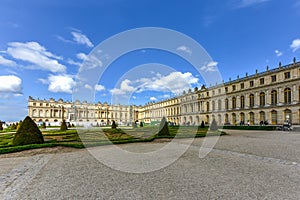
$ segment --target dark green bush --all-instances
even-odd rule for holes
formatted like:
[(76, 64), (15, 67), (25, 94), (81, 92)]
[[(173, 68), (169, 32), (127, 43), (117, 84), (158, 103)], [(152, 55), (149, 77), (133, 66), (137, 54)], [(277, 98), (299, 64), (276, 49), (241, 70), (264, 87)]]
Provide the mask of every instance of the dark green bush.
[(112, 129), (116, 129), (117, 127), (117, 126), (114, 120), (113, 119), (111, 127)]
[(200, 127), (201, 128), (205, 128), (205, 124), (204, 121), (202, 121)]
[(21, 124), (14, 137), (13, 141), (13, 145), (15, 146), (31, 144), (39, 144), (44, 143), (44, 139), (42, 134), (35, 122), (28, 116), (27, 116)]
[(166, 136), (170, 135), (168, 127), (168, 124), (165, 117), (163, 117), (160, 123), (160, 127), (159, 129), (158, 136)]
[(65, 131), (68, 130), (67, 124), (66, 123), (64, 119), (63, 120), (61, 124), (60, 129), (61, 131)]
[(0, 131), (4, 130), (3, 129), (2, 121), (0, 121)]

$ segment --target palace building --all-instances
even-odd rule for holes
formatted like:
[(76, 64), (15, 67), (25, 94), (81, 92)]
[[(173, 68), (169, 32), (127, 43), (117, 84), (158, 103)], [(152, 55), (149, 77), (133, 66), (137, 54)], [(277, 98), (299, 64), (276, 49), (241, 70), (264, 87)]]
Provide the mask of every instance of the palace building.
[(279, 67), (271, 70), (267, 67), (266, 71), (252, 75), (246, 73), (245, 77), (233, 80), (212, 86), (191, 89), (176, 97), (157, 102), (148, 103), (144, 106), (124, 105), (110, 105), (106, 103), (101, 103), (93, 104), (85, 102), (66, 102), (61, 99), (57, 101), (53, 99), (47, 100), (34, 99), (29, 96), (28, 103), (28, 113), (31, 118), (37, 122), (59, 122), (63, 119), (69, 122), (88, 122), (92, 124), (109, 124), (114, 120), (120, 125), (129, 125), (133, 122), (138, 121), (142, 121), (147, 124), (154, 124), (160, 121), (164, 115), (169, 122), (179, 125), (199, 125), (203, 121), (210, 124), (213, 119), (220, 125), (248, 123), (252, 125), (258, 125), (262, 122), (268, 122), (268, 124), (283, 124), (285, 120), (295, 124), (300, 124), (300, 64), (294, 57), (294, 62), (288, 65)]

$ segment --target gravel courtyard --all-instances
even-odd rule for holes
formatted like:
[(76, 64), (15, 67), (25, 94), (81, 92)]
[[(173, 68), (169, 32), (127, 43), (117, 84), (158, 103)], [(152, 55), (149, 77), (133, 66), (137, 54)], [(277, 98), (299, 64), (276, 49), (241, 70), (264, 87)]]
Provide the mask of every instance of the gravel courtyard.
[[(183, 155), (172, 164), (159, 170), (147, 173), (127, 173), (113, 169), (101, 163), (85, 149), (58, 148), (33, 150), (4, 155), (0, 155), (0, 199), (300, 199), (300, 132), (264, 131), (240, 131), (226, 130), (228, 135), (220, 137), (213, 150), (204, 158), (199, 158), (199, 150), (205, 138), (197, 138)], [(166, 145), (169, 140), (160, 140), (150, 143), (141, 143), (118, 145), (122, 149), (133, 152), (142, 152)], [(111, 146), (94, 147), (94, 150), (103, 150), (109, 154)], [(181, 145), (186, 144), (186, 139), (179, 139), (175, 142)]]

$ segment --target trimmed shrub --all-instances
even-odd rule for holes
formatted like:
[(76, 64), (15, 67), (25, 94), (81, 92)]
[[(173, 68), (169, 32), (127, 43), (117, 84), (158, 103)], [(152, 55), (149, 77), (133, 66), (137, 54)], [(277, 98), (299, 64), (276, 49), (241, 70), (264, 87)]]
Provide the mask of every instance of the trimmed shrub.
[(44, 129), (46, 128), (46, 123), (44, 121), (41, 126), (41, 128), (45, 128)]
[(28, 116), (27, 116), (21, 124), (14, 137), (13, 141), (13, 145), (15, 146), (31, 144), (40, 144), (44, 143), (44, 139), (42, 134), (35, 122)]
[(18, 131), (21, 126), (23, 122), (22, 121), (21, 119), (17, 125), (16, 131), (17, 129)]
[(216, 121), (214, 118), (211, 124), (209, 129), (212, 131), (217, 131), (218, 130), (218, 126)]
[(2, 121), (0, 121), (0, 131), (4, 130), (3, 129)]
[(202, 121), (200, 127), (201, 128), (205, 128), (205, 124), (204, 121)]
[(140, 127), (143, 127), (143, 122), (141, 121), (140, 123)]
[(64, 119), (63, 120), (61, 124), (60, 129), (61, 131), (65, 131), (68, 130), (67, 124), (66, 123)]
[(170, 135), (168, 127), (168, 124), (165, 117), (163, 117), (160, 123), (160, 127), (159, 129), (158, 136), (168, 136)]
[(116, 129), (117, 127), (115, 121), (113, 119), (111, 127), (112, 129)]
[(17, 127), (15, 123), (13, 123), (10, 127), (11, 130), (15, 130)]

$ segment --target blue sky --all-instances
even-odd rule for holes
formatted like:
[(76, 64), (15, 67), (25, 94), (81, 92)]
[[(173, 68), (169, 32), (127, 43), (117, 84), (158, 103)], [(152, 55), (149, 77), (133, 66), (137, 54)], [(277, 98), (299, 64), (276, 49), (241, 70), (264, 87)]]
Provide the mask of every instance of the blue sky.
[[(27, 100), (29, 95), (35, 98), (46, 99), (53, 97), (57, 99), (72, 100), (72, 91), (76, 84), (76, 76), (88, 54), (100, 43), (114, 35), (130, 29), (145, 27), (159, 27), (171, 29), (182, 33), (194, 39), (209, 53), (213, 60), (213, 67), (217, 67), (222, 77), (227, 82), (229, 78), (244, 77), (246, 72), (253, 74), (255, 70), (264, 71), (267, 65), (271, 68), (275, 68), (280, 61), (284, 64), (292, 63), (293, 57), (300, 59), (300, 0), (277, 1), (273, 0), (124, 0), (86, 0), (82, 1), (58, 0), (26, 0), (22, 1), (2, 0), (0, 8), (0, 120), (11, 121), (23, 119), (27, 114)], [(151, 101), (156, 101), (176, 95), (174, 90), (162, 88), (162, 83), (184, 89), (202, 85), (203, 80), (196, 69), (183, 59), (171, 53), (153, 49), (147, 49), (131, 52), (122, 56), (111, 64), (95, 86), (86, 85), (86, 89), (96, 89), (95, 102), (111, 102), (112, 94), (123, 94), (131, 91), (128, 103), (141, 104)], [(141, 67), (139, 71), (137, 66), (143, 66), (148, 63), (160, 63), (153, 67), (154, 71), (149, 67)], [(179, 46), (177, 50), (193, 53), (185, 46)], [(186, 85), (180, 85), (180, 79), (185, 81)], [(137, 76), (131, 77), (129, 72), (134, 72)], [(141, 87), (143, 92), (135, 92)], [(160, 71), (162, 65), (166, 67)]]

